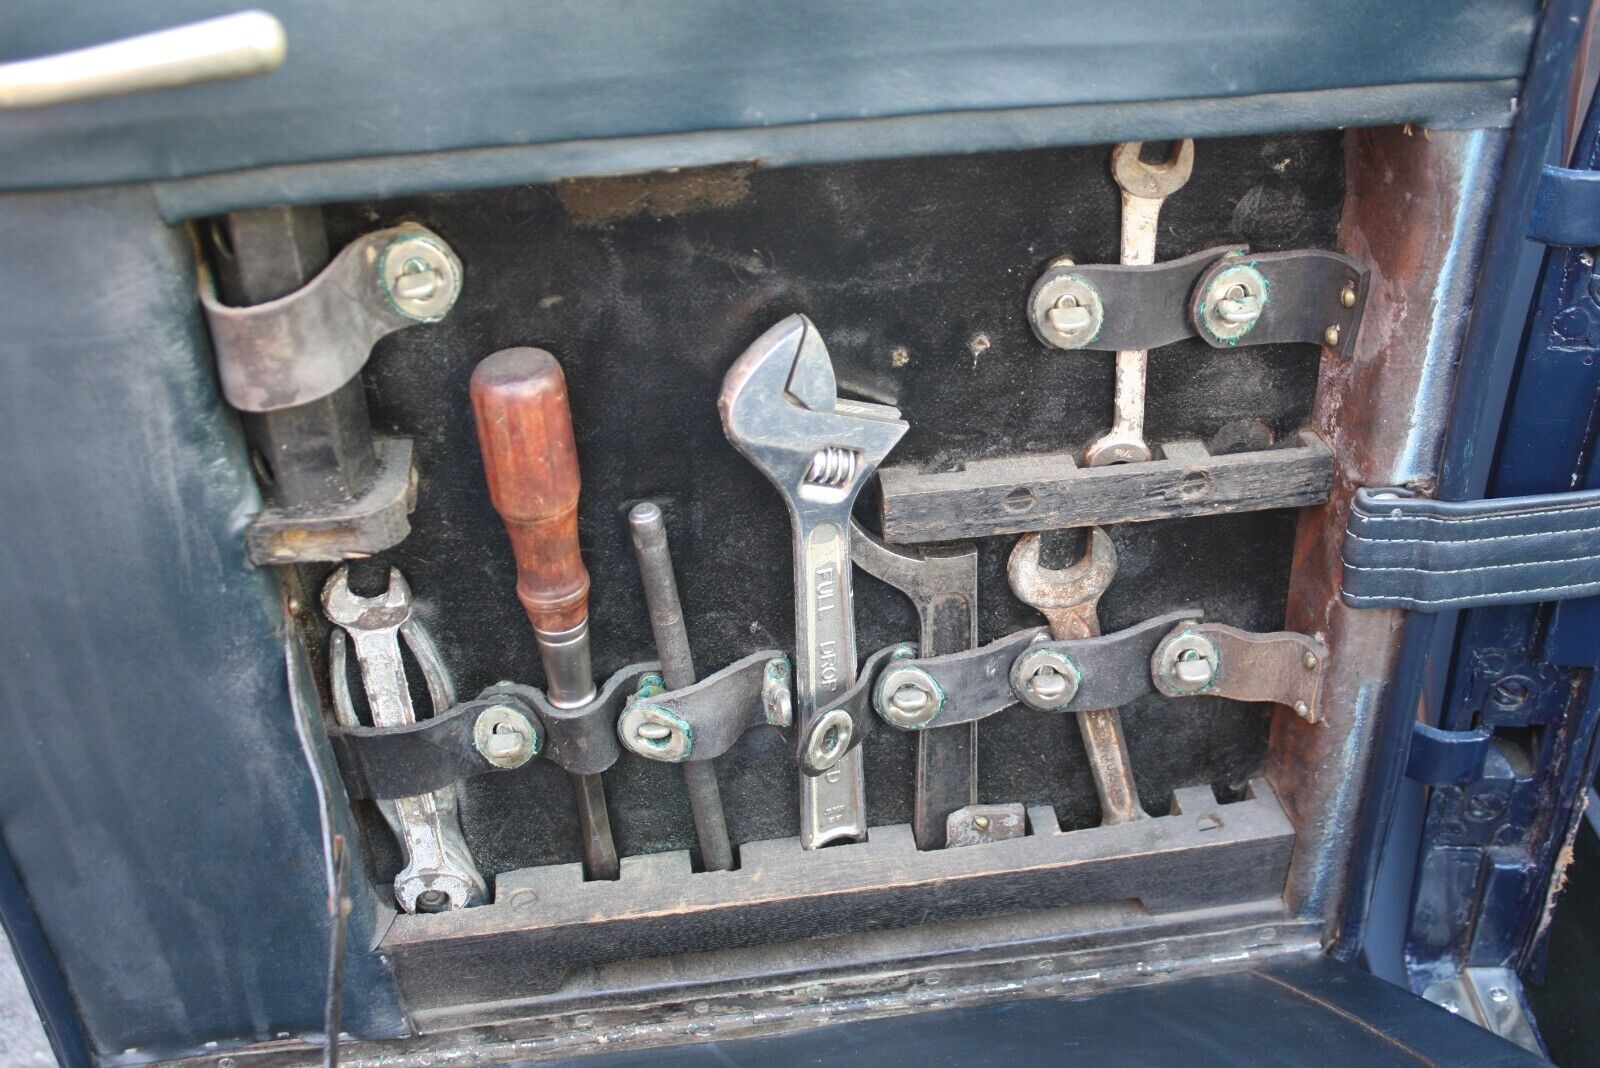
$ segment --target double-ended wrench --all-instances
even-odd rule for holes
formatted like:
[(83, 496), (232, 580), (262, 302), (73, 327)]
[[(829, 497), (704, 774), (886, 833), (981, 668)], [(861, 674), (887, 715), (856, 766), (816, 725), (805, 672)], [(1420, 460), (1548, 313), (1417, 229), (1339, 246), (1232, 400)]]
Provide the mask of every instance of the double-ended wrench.
[[(1115, 575), (1118, 560), (1113, 542), (1101, 527), (1089, 527), (1085, 552), (1078, 563), (1058, 571), (1040, 565), (1041, 535), (1030, 533), (1017, 542), (1008, 561), (1008, 581), (1017, 597), (1042, 613), (1049, 623), (1052, 638), (1063, 640), (1090, 638), (1100, 635), (1097, 605)], [(1139, 800), (1122, 726), (1120, 709), (1080, 710), (1076, 715), (1101, 806), (1104, 825), (1113, 825), (1148, 818)]]
[[(430, 638), (412, 618), (410, 589), (399, 570), (391, 569), (386, 593), (375, 597), (358, 596), (349, 588), (347, 567), (340, 567), (325, 584), (321, 600), (327, 618), (347, 635), (354, 649), (373, 726), (395, 729), (417, 722), (401, 652), (402, 637), (422, 669), (436, 713), (454, 703), (448, 677)], [(396, 899), (405, 912), (433, 912), (481, 904), (487, 887), (473, 862), (460, 829), (454, 786), (428, 793), (379, 803), (402, 848), (406, 863), (394, 881)], [(336, 630), (330, 649), (331, 682), (339, 720), (348, 727), (358, 723), (349, 695), (344, 639)]]
[[(1140, 158), (1143, 142), (1120, 143), (1112, 151), (1112, 172), (1122, 192), (1121, 263), (1126, 266), (1146, 266), (1155, 263), (1157, 227), (1163, 200), (1184, 187), (1193, 169), (1194, 142), (1186, 139), (1177, 143), (1172, 158), (1161, 164), (1146, 163)], [(1152, 454), (1144, 438), (1144, 422), (1148, 351), (1133, 350), (1116, 353), (1114, 417), (1112, 429), (1089, 446), (1085, 458), (1090, 467), (1149, 460)]]
[[(831, 360), (814, 324), (803, 315), (791, 315), (768, 330), (735, 361), (725, 378), (718, 404), (727, 438), (780, 490), (792, 520), (794, 557), (797, 722), (803, 729), (815, 717), (817, 708), (853, 684), (857, 670), (853, 620), (849, 522), (853, 503), (868, 478), (909, 427), (893, 406), (840, 400)], [(867, 833), (861, 753), (856, 747), (819, 777), (802, 776), (800, 835), (803, 848), (814, 849), (835, 840), (860, 839)], [(841, 712), (838, 728), (817, 733), (831, 749), (848, 744), (849, 715)]]

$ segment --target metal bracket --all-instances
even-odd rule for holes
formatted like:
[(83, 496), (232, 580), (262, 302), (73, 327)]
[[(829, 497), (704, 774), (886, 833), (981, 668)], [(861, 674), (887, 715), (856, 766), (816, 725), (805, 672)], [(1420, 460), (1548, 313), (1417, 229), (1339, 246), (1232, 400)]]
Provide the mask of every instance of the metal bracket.
[(1054, 261), (1036, 282), (1029, 296), (1029, 322), (1040, 341), (1053, 349), (1113, 352), (1120, 350), (1155, 349), (1192, 336), (1195, 331), (1186, 313), (1189, 296), (1209, 267), (1227, 255), (1245, 252), (1244, 246), (1220, 246), (1177, 259), (1149, 265), (1077, 265), (1065, 260)]
[(1600, 172), (1545, 165), (1535, 197), (1528, 235), (1531, 240), (1547, 245), (1580, 248), (1591, 248), (1600, 244)]
[(715, 759), (728, 751), (749, 728), (766, 725), (788, 727), (792, 721), (791, 671), (788, 659), (778, 649), (754, 653), (683, 689), (663, 693), (660, 677), (648, 677), (640, 690), (628, 698), (616, 728), (618, 739), (630, 752), (653, 761), (675, 763)]
[[(819, 710), (818, 718), (797, 738), (798, 764), (807, 776), (825, 773), (875, 728), (869, 710), (897, 730), (912, 731), (976, 722), (1020, 702), (1040, 711), (1069, 712), (1119, 707), (1154, 691), (1173, 697), (1205, 695), (1246, 702), (1271, 702), (1287, 706), (1312, 723), (1320, 718), (1320, 692), (1328, 655), (1323, 643), (1297, 632), (1251, 633), (1221, 624), (1201, 623), (1199, 610), (1180, 610), (1161, 615), (1114, 633), (1091, 638), (1050, 641), (1046, 627), (1020, 631), (979, 648), (919, 659), (914, 645), (903, 643), (880, 649), (863, 663), (854, 686)], [(1042, 671), (1048, 674), (1048, 690), (1038, 682)]]
[(965, 807), (949, 814), (946, 821), (946, 848), (954, 848), (1022, 838), (1027, 832), (1026, 810), (1022, 803), (978, 804)]
[[(348, 794), (353, 798), (392, 799), (436, 791), (460, 780), (524, 764), (543, 748), (544, 731), (533, 709), (518, 696), (490, 691), (478, 698), (460, 704), (439, 715), (397, 728), (340, 725), (329, 730), (330, 741)], [(514, 763), (494, 762), (486, 754), (490, 741), (480, 746), (477, 740), (479, 721), (487, 721), (486, 733), (494, 734), (494, 720), (506, 720), (506, 710), (520, 716), (527, 732), (520, 745), (526, 754)]]
[(360, 495), (343, 504), (264, 508), (252, 521), (246, 532), (246, 547), (251, 562), (262, 566), (365, 558), (399, 543), (410, 533), (409, 515), (416, 504), (417, 478), (413, 462), (413, 442), (408, 438), (376, 437), (373, 442), (377, 465), (375, 476)]
[(1464, 731), (1443, 730), (1420, 722), (1413, 723), (1406, 767), (1406, 777), (1430, 786), (1468, 785), (1481, 779), (1493, 741), (1492, 731), (1486, 728)]
[(1343, 357), (1352, 352), (1366, 303), (1368, 270), (1356, 260), (1334, 251), (1311, 249), (1251, 255), (1244, 246), (1220, 246), (1178, 259), (1147, 265), (1077, 265), (1065, 259), (1052, 262), (1029, 292), (1028, 320), (1038, 339), (1050, 348), (1108, 352), (1158, 349), (1196, 334), (1214, 348), (1292, 342), (1318, 344)]
[(417, 224), (405, 224), (364, 235), (344, 248), (317, 276), (293, 293), (259, 305), (233, 307), (220, 303), (209, 270), (201, 266), (199, 296), (209, 323), (224, 395), (236, 409), (265, 413), (302, 405), (330, 395), (360, 372), (377, 341), (398, 329), (442, 319), (458, 298), (462, 281), (462, 264), (442, 238)]
[(1252, 633), (1218, 623), (1182, 623), (1159, 643), (1151, 658), (1151, 674), (1157, 690), (1169, 697), (1209, 695), (1245, 702), (1270, 702), (1290, 708), (1312, 724), (1321, 720), (1320, 694), (1327, 663), (1327, 648), (1314, 638), (1295, 632)]
[[(354, 798), (391, 799), (435, 791), (468, 777), (517, 768), (540, 756), (576, 774), (599, 774), (612, 766), (620, 754), (619, 739), (629, 750), (654, 761), (676, 762), (714, 758), (725, 752), (752, 726), (768, 724), (787, 727), (792, 714), (791, 675), (787, 658), (776, 649), (753, 654), (685, 689), (663, 693), (658, 663), (630, 664), (609, 677), (591, 702), (575, 708), (557, 708), (537, 688), (509, 682), (495, 683), (475, 697), (428, 719), (392, 729), (361, 726), (349, 706), (349, 695), (334, 687), (340, 723), (328, 732), (347, 792)], [(638, 728), (667, 723), (687, 744), (679, 751), (670, 737), (659, 749)], [(342, 645), (333, 654), (342, 662)]]

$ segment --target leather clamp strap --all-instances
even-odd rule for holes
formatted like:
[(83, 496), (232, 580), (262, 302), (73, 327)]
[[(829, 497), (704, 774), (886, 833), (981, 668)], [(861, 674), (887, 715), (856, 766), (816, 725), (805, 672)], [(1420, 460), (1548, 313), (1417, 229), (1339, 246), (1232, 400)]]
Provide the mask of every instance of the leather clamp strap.
[(1174, 260), (1139, 266), (1109, 264), (1079, 265), (1060, 260), (1046, 268), (1029, 295), (1029, 321), (1038, 339), (1051, 348), (1097, 351), (1155, 350), (1196, 335), (1214, 348), (1283, 343), (1318, 343), (1340, 357), (1351, 353), (1366, 303), (1369, 271), (1356, 260), (1337, 252), (1313, 249), (1251, 254), (1245, 246), (1220, 246)]
[(1421, 612), (1436, 612), (1480, 606), (1544, 603), (1600, 594), (1600, 490), (1461, 502), (1438, 501), (1417, 497), (1402, 488), (1357, 490), (1344, 542), (1342, 598), (1357, 608), (1403, 608)]

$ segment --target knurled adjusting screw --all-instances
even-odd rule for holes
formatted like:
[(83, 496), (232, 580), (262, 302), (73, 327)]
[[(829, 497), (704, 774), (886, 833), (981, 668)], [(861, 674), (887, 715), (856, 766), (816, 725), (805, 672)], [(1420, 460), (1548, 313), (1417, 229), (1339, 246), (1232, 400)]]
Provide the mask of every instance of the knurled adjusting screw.
[(526, 714), (508, 704), (494, 704), (482, 710), (474, 722), (474, 744), (478, 751), (489, 763), (504, 769), (514, 769), (528, 762), (539, 750), (539, 736)]
[(379, 272), (385, 294), (391, 305), (404, 316), (424, 322), (434, 322), (442, 319), (455, 303), (461, 289), (462, 268), (459, 260), (448, 246), (428, 233), (411, 232), (399, 235), (383, 252)]
[(1158, 690), (1168, 696), (1184, 696), (1203, 692), (1215, 682), (1221, 667), (1219, 650), (1210, 638), (1191, 630), (1184, 630), (1164, 638), (1152, 656), (1152, 675)]
[(1054, 649), (1034, 648), (1024, 652), (1014, 661), (1010, 673), (1010, 682), (1013, 691), (1027, 707), (1042, 711), (1051, 711), (1065, 707), (1075, 699), (1082, 682), (1082, 673), (1076, 663), (1066, 654)]
[(893, 725), (905, 729), (914, 729), (926, 726), (936, 719), (944, 707), (945, 699), (943, 690), (925, 670), (914, 666), (890, 664), (880, 675), (874, 689), (874, 706), (880, 716)]

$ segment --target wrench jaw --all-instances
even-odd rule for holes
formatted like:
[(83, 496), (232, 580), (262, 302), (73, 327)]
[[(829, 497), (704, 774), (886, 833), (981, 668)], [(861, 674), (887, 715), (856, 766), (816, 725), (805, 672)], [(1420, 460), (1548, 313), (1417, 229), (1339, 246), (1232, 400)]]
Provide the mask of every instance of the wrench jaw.
[(1085, 459), (1089, 467), (1103, 467), (1117, 464), (1146, 462), (1153, 456), (1141, 433), (1119, 430), (1112, 430), (1095, 441), (1086, 450)]
[[(796, 719), (801, 727), (808, 727), (818, 707), (847, 689), (855, 680), (857, 667), (851, 600), (850, 513), (861, 487), (909, 427), (892, 406), (840, 400), (827, 348), (809, 318), (794, 314), (769, 329), (734, 362), (724, 381), (718, 404), (725, 431), (732, 445), (772, 482), (786, 501), (793, 527), (796, 606)], [(864, 778), (859, 750), (853, 750), (820, 777), (801, 777), (801, 836), (802, 848), (815, 849), (832, 841), (861, 839), (867, 834)]]
[(838, 399), (833, 369), (825, 345), (811, 320), (797, 313), (781, 321), (754, 341), (727, 371), (719, 398), (719, 410), (728, 441), (777, 487), (794, 510), (798, 502), (819, 505), (831, 516), (843, 505), (846, 513), (863, 484), (909, 428), (893, 406)]
[[(353, 643), (374, 725), (390, 727), (416, 722), (400, 651), (403, 640), (422, 671), (435, 715), (453, 702), (454, 688), (430, 635), (411, 614), (410, 590), (399, 570), (391, 569), (389, 589), (379, 597), (361, 597), (349, 590), (347, 569), (342, 567), (326, 583), (322, 597), (324, 611), (336, 627), (329, 646), (330, 680), (336, 719), (344, 726), (360, 725), (349, 688), (348, 649)], [(457, 792), (449, 786), (427, 794), (378, 802), (378, 807), (401, 846), (406, 862), (394, 882), (396, 901), (405, 912), (442, 911), (481, 904), (487, 897), (487, 884), (476, 868), (460, 829)]]

